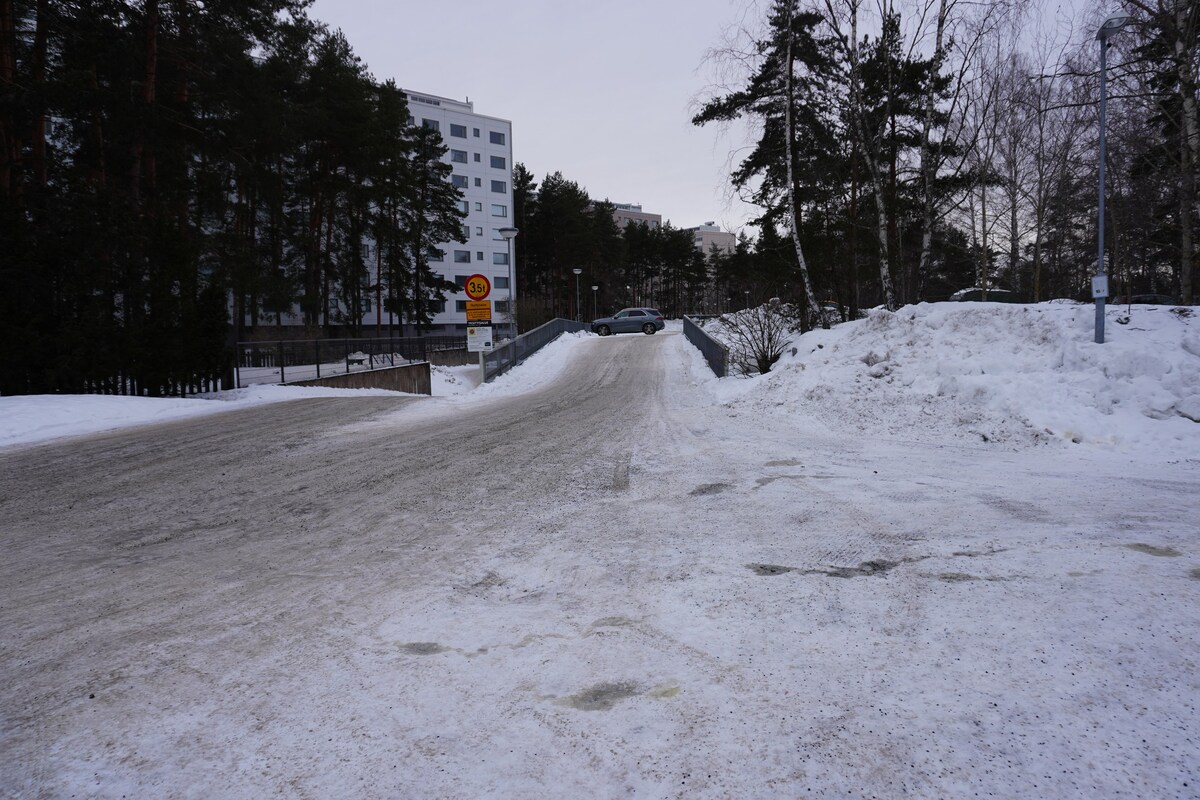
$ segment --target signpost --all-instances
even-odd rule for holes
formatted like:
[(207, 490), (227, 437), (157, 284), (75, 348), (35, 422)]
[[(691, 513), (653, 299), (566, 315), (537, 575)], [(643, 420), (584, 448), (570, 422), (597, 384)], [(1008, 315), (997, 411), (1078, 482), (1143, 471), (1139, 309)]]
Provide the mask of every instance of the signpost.
[(467, 278), (463, 289), (470, 299), (466, 302), (467, 336), (467, 351), (480, 353), (480, 365), (481, 383), (486, 379), (485, 354), (492, 351), (493, 347), (491, 321), (491, 302), (486, 299), (491, 289), (490, 279), (481, 274), (473, 274)]

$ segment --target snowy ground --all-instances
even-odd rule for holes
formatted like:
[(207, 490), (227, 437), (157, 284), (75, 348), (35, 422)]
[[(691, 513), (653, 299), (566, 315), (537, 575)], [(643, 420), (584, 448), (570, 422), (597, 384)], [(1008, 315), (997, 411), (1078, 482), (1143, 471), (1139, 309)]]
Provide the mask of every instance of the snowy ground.
[[(716, 380), (682, 336), (564, 337), (514, 372), (480, 388), (471, 368), (443, 372), (436, 394), (316, 427), (336, 401), (282, 389), (224, 400), (122, 402), (115, 412), (108, 398), (0, 398), (0, 517), (9, 562), (0, 568), (0, 670), (11, 678), (0, 691), (0, 794), (15, 796), (710, 797), (1200, 797), (1200, 546), (1197, 534), (1200, 484), (1200, 320), (1158, 307), (1113, 310), (1106, 345), (1091, 344), (1091, 307), (939, 304), (913, 307), (803, 336), (768, 376)], [(275, 443), (248, 442), (243, 464), (217, 458), (218, 429), (190, 428), (167, 440), (159, 464), (129, 455), (156, 442), (125, 436), (78, 440), (71, 448), (28, 447), (36, 439), (298, 396), (306, 415)], [(93, 483), (57, 487), (72, 459), (105, 467)], [(212, 480), (175, 478), (191, 460)], [(317, 492), (326, 481), (346, 502), (325, 502)], [(410, 475), (413, 453), (436, 471)], [(342, 474), (356, 460), (364, 487)], [(185, 442), (217, 443), (187, 455)], [(80, 539), (81, 513), (96, 525)], [(249, 439), (245, 422), (228, 439)]]
[[(0, 448), (11, 445), (36, 443), (63, 437), (108, 431), (133, 426), (172, 421), (272, 403), (320, 397), (418, 396), (385, 390), (363, 389), (341, 389), (258, 384), (237, 390), (213, 393), (195, 398), (150, 398), (109, 396), (47, 395), (0, 397)], [(479, 366), (447, 367), (431, 366), (432, 392), (435, 397), (461, 394), (477, 387), (480, 382)]]

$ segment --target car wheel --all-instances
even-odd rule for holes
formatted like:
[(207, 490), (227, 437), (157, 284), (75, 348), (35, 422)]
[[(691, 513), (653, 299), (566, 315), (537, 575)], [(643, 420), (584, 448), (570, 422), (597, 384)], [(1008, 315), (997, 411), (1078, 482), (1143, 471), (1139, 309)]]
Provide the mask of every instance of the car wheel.
[(611, 331), (607, 325), (602, 325), (597, 328), (597, 333), (601, 336), (605, 336), (610, 335)]
[(645, 334), (650, 335), (654, 334), (656, 331), (656, 326), (651, 323), (644, 324), (642, 329)]

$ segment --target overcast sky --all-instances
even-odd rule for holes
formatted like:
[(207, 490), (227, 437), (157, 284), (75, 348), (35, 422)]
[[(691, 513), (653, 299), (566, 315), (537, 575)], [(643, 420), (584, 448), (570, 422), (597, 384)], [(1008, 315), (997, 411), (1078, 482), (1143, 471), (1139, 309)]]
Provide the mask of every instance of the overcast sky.
[(390, 3), (374, 0), (316, 0), (310, 15), (341, 31), (378, 80), (393, 79), (403, 88), (473, 102), (476, 113), (512, 120), (514, 160), (525, 164), (538, 180), (556, 170), (585, 187), (593, 198), (639, 204), (682, 228), (714, 220), (724, 229), (738, 230), (754, 209), (727, 199), (729, 150), (745, 145), (742, 135), (691, 126), (691, 102), (711, 79), (703, 63), (706, 51), (720, 42), (722, 31), (737, 19), (747, 0), (611, 0), (601, 3), (572, 0), (451, 1)]

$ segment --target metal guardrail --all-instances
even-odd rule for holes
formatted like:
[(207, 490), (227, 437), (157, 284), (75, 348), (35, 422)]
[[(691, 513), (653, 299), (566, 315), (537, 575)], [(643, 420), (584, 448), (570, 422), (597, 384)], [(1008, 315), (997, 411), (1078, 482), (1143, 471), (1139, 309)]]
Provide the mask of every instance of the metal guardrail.
[(466, 350), (466, 337), (446, 336), (424, 337), (287, 340), (282, 341), (238, 342), (235, 351), (235, 383), (238, 388), (255, 384), (274, 384), (375, 369), (427, 360), (428, 352), (442, 350)]
[(589, 325), (578, 321), (556, 318), (517, 338), (497, 346), (489, 353), (483, 354), (484, 380), (489, 381), (509, 370), (564, 333), (571, 333), (587, 330)]
[(699, 350), (717, 377), (726, 377), (728, 370), (729, 351), (727, 347), (708, 334), (688, 316), (683, 317), (683, 327), (684, 333), (689, 342)]

